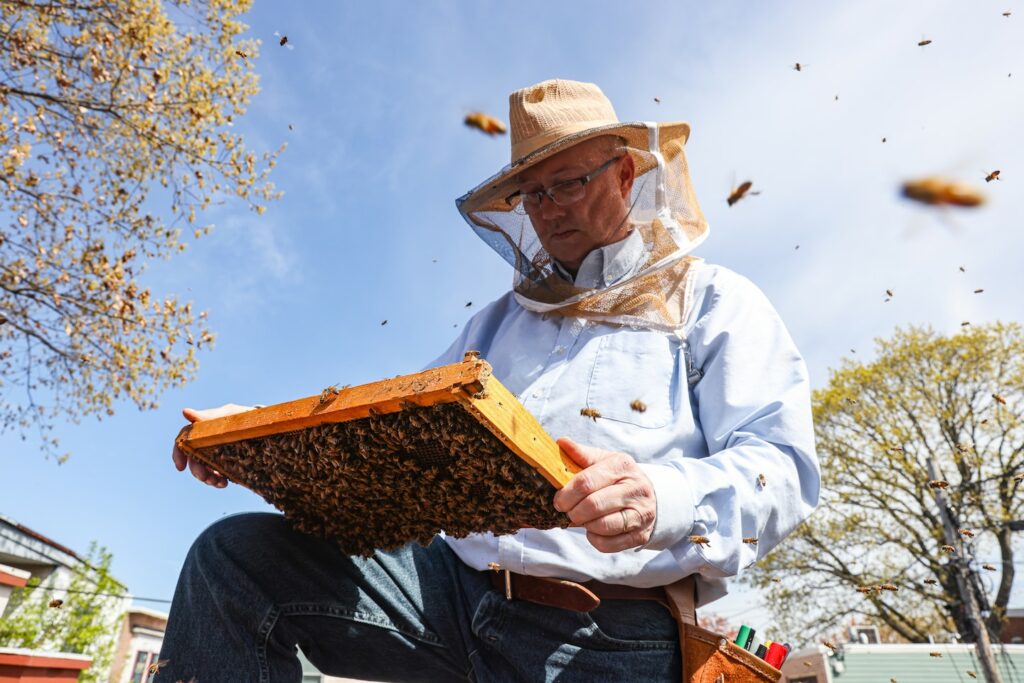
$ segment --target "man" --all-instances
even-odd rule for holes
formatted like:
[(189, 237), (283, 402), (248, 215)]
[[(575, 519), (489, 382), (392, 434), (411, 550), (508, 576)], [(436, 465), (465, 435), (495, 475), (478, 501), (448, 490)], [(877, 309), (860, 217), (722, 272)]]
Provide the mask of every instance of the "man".
[[(679, 680), (681, 663), (676, 622), (656, 598), (663, 587), (695, 574), (700, 605), (724, 594), (724, 580), (763, 556), (812, 511), (818, 500), (819, 472), (814, 451), (806, 368), (782, 323), (762, 293), (746, 279), (688, 255), (708, 232), (692, 191), (683, 150), (688, 124), (622, 124), (596, 85), (549, 80), (511, 94), (512, 163), (457, 202), (466, 221), (514, 267), (513, 289), (473, 317), (458, 340), (432, 366), (459, 361), (465, 350), (476, 349), (582, 470), (554, 496), (553, 505), (573, 522), (571, 528), (439, 539), (425, 548), (414, 544), (366, 559), (343, 556), (333, 544), (292, 531), (279, 515), (249, 514), (224, 519), (203, 532), (188, 554), (175, 595), (161, 657), (169, 660), (167, 679), (299, 681), (296, 644), (324, 673), (376, 680)], [(210, 485), (225, 486), (226, 480), (175, 450), (174, 463)], [(232, 405), (184, 414), (192, 422), (248, 409)]]

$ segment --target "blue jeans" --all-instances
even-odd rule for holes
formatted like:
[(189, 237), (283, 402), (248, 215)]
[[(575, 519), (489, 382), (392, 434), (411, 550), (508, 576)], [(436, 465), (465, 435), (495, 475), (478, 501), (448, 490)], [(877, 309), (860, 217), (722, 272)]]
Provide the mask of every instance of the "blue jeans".
[(176, 589), (160, 657), (169, 661), (160, 672), (160, 681), (188, 681), (192, 676), (200, 683), (301, 681), (296, 645), (325, 674), (381, 681), (679, 681), (681, 664), (676, 624), (663, 606), (651, 601), (607, 601), (588, 614), (508, 599), (491, 587), (487, 573), (468, 568), (439, 537), (426, 548), (415, 544), (367, 558), (345, 556), (334, 544), (294, 531), (280, 514), (252, 513), (224, 518), (204, 531), (189, 550)]

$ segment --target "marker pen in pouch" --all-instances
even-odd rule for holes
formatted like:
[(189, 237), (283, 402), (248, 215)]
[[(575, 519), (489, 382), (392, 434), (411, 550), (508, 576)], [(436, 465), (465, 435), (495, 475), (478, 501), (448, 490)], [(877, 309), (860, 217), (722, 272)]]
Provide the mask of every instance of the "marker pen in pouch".
[(780, 643), (774, 642), (768, 649), (768, 651), (764, 658), (764, 661), (775, 668), (781, 668), (782, 662), (786, 655), (786, 648)]

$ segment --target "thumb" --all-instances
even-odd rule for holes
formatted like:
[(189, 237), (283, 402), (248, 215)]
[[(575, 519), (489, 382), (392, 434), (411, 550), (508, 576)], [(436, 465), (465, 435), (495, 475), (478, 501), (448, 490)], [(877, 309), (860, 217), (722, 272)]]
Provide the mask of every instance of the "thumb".
[(561, 437), (556, 442), (571, 459), (582, 468), (586, 468), (600, 461), (607, 454), (603, 450), (575, 442), (568, 437)]
[(185, 408), (182, 412), (183, 416), (190, 422), (193, 423), (201, 419), (202, 419), (198, 411), (190, 408)]

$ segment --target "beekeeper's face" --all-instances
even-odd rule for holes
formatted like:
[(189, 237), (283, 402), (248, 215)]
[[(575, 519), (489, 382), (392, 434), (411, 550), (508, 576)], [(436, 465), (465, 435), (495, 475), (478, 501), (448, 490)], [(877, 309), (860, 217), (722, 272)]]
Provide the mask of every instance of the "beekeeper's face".
[(601, 136), (578, 144), (554, 155), (521, 173), (518, 179), (523, 205), (544, 248), (566, 268), (575, 273), (588, 253), (595, 249), (621, 240), (628, 234), (630, 226), (626, 219), (629, 208), (628, 204), (635, 172), (634, 159), (625, 151), (621, 140), (614, 136)]

